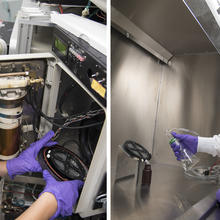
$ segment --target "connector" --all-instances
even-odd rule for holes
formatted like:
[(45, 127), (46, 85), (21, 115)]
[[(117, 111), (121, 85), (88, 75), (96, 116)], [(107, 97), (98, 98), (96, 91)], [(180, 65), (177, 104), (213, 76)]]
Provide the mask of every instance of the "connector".
[(89, 10), (90, 9), (86, 7), (82, 12), (82, 17), (86, 17), (90, 14)]

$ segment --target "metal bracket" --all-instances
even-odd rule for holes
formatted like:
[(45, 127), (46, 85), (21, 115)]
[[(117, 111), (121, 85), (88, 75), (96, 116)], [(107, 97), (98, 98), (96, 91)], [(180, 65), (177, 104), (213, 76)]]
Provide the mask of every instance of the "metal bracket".
[(165, 63), (168, 63), (170, 59), (171, 59), (173, 55), (166, 49), (148, 35), (138, 27), (125, 16), (123, 14), (113, 7), (111, 7), (111, 15), (112, 23), (113, 27), (123, 34), (128, 38), (132, 40), (140, 46), (145, 49), (152, 54)]

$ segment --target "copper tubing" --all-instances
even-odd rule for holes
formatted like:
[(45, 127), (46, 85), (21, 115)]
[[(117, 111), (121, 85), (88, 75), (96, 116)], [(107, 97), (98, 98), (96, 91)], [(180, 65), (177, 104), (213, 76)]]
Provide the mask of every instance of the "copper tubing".
[(19, 127), (11, 129), (1, 129), (0, 127), (0, 155), (9, 156), (14, 155), (17, 151), (18, 153), (20, 141), (20, 125)]
[(29, 74), (29, 72), (16, 72), (12, 73), (0, 73), (0, 77), (4, 77), (15, 76), (28, 76)]
[(29, 84), (42, 83), (44, 82), (44, 79), (40, 78), (36, 79), (31, 79), (29, 80)]
[(21, 128), (20, 123), (22, 110), (21, 112), (21, 109), (18, 110), (17, 108), (22, 108), (22, 104), (24, 97), (19, 97), (18, 99), (12, 100), (6, 100), (0, 99), (0, 109), (1, 107), (0, 117), (1, 121), (0, 126), (0, 158), (4, 160), (10, 159), (15, 156), (16, 156), (16, 154), (19, 150), (20, 142)]

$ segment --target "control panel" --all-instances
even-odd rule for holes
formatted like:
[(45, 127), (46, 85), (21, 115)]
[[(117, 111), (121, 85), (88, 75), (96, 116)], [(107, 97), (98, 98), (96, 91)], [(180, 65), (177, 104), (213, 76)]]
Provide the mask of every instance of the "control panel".
[(106, 75), (106, 56), (94, 48), (89, 45), (88, 41), (79, 37), (77, 37), (71, 33), (61, 28), (57, 27), (54, 32), (53, 46), (52, 49), (55, 53), (70, 69), (79, 79), (92, 93), (105, 107), (106, 105), (106, 87), (107, 89), (106, 80), (107, 80)]

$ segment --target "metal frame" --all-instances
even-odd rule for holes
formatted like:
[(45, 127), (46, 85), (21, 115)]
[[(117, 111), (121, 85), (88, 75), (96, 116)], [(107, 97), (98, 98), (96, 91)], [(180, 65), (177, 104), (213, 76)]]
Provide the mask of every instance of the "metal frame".
[[(106, 143), (107, 135), (106, 120), (105, 120), (96, 149), (94, 154), (82, 192), (79, 199), (78, 204), (75, 208), (75, 213), (79, 213), (81, 217), (86, 217), (106, 212), (104, 208), (94, 210), (93, 207), (95, 203), (95, 199), (102, 183), (102, 181), (106, 173), (106, 156), (107, 150)], [(48, 70), (45, 85), (45, 89), (43, 97), (42, 110), (44, 112), (50, 116), (54, 116), (59, 87), (60, 78), (61, 70), (63, 70), (86, 91), (88, 95), (94, 99), (104, 110), (106, 112), (105, 108), (93, 95), (79, 80), (71, 71), (68, 67), (67, 67), (58, 59), (53, 55), (49, 53), (40, 53), (36, 54), (28, 54), (8, 55), (0, 56), (0, 61), (19, 60), (23, 60), (42, 59), (44, 58), (48, 60)], [(41, 119), (40, 128), (40, 132), (45, 133), (51, 129), (51, 125), (43, 119)]]
[[(56, 104), (58, 96), (59, 89), (59, 85), (61, 74), (61, 68), (57, 65), (56, 60), (51, 60), (47, 62), (48, 66), (48, 67), (46, 79), (45, 83), (43, 100), (42, 105), (42, 111), (47, 115), (51, 117), (53, 117), (56, 111)], [(52, 129), (52, 124), (42, 117), (41, 118), (40, 127), (39, 129), (40, 133), (45, 133)]]
[(107, 0), (91, 0), (91, 2), (92, 2), (99, 7), (99, 8), (105, 12), (107, 12)]
[[(21, 175), (14, 177), (14, 179), (12, 180), (7, 176), (3, 178), (1, 178), (0, 183), (0, 192), (3, 192), (4, 183), (5, 181), (20, 183), (28, 183), (32, 184), (43, 185), (43, 186), (45, 185), (45, 181), (41, 178), (37, 177), (25, 176), (19, 176)], [(0, 219), (5, 219), (5, 215), (2, 211), (1, 209), (0, 211)], [(3, 193), (0, 193), (0, 204), (2, 204), (3, 198)]]
[[(184, 220), (205, 219), (216, 219), (216, 217), (219, 216), (215, 214), (219, 211), (215, 209), (218, 209), (217, 206), (213, 207), (213, 204), (216, 203), (216, 190), (214, 190), (214, 191), (204, 198), (195, 204), (182, 215), (175, 219), (178, 220)], [(206, 218), (205, 217), (204, 213), (207, 213)], [(204, 216), (204, 218), (201, 217)], [(213, 217), (216, 216), (215, 218)]]
[[(32, 0), (24, 0), (20, 11), (18, 12), (12, 33), (10, 41), (9, 50), (9, 54), (16, 54), (29, 53), (31, 52), (31, 48), (33, 33), (33, 26), (41, 26), (52, 27), (56, 25), (52, 22), (51, 23), (50, 9), (46, 6), (44, 10), (44, 6)], [(106, 0), (92, 0), (92, 2), (102, 9), (102, 10), (106, 12)]]
[(55, 25), (50, 21), (50, 16), (48, 12), (44, 12), (39, 6), (40, 5), (35, 2), (27, 1), (25, 3), (25, 0), (20, 11), (18, 12), (12, 33), (10, 41), (9, 50), (9, 54), (15, 54), (30, 53), (33, 33), (33, 26), (46, 26), (51, 27)]
[[(217, 2), (208, 0), (202, 0), (198, 1), (194, 0), (183, 0), (184, 3), (192, 15), (198, 23), (210, 41), (216, 49), (220, 55), (220, 16), (218, 12), (219, 8), (218, 7)], [(216, 8), (214, 7), (216, 4)]]
[[(103, 213), (106, 211), (104, 208), (93, 210), (93, 207), (95, 203), (95, 199), (97, 195), (99, 189), (100, 189), (102, 181), (106, 173), (106, 165), (107, 157), (106, 159), (107, 151), (107, 129), (106, 120), (105, 120), (96, 148), (87, 176), (81, 195), (79, 199), (78, 204), (75, 210), (75, 213), (79, 213), (81, 217), (85, 218), (86, 217)], [(62, 69), (76, 82), (86, 91), (89, 96), (93, 99), (102, 107), (106, 114), (106, 109), (96, 98), (80, 81), (70, 70), (67, 66), (62, 63), (62, 61), (58, 61), (57, 63), (60, 67)]]
[(128, 38), (129, 38), (142, 47), (158, 58), (165, 63), (168, 63), (169, 61), (173, 56), (170, 52), (153, 39), (148, 35), (132, 22), (125, 16), (123, 14), (113, 7), (111, 7), (111, 18), (113, 27), (123, 34)]

